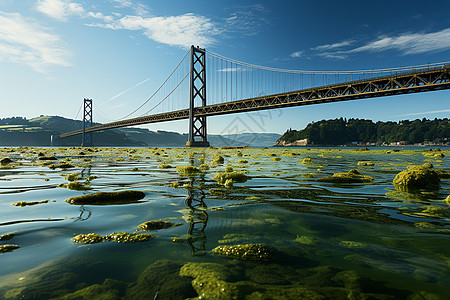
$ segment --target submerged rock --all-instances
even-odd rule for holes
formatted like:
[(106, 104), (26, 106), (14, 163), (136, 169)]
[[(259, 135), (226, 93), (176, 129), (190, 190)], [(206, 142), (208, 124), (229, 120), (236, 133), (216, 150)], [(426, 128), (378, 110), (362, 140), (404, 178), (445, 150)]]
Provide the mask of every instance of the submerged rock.
[(70, 198), (64, 201), (70, 204), (75, 205), (115, 205), (122, 204), (137, 203), (141, 199), (145, 198), (145, 193), (141, 191), (127, 190), (128, 191), (110, 192), (101, 192), (84, 195)]
[(373, 182), (373, 177), (366, 175), (362, 175), (355, 169), (351, 169), (349, 172), (345, 173), (334, 173), (333, 176), (329, 177), (324, 177), (317, 180), (323, 182), (338, 183), (366, 183)]
[(7, 245), (0, 245), (0, 253), (12, 252), (12, 251), (17, 249), (20, 248), (19, 246), (10, 244), (5, 244)]
[(58, 300), (64, 300), (97, 299), (120, 300), (125, 296), (127, 288), (129, 284), (124, 282), (112, 279), (107, 278), (102, 284), (95, 284), (77, 291), (73, 293), (67, 294), (63, 296), (58, 298)]
[(393, 181), (393, 184), (396, 190), (409, 192), (413, 192), (422, 189), (439, 189), (440, 179), (438, 174), (430, 163), (426, 163), (419, 166), (411, 166), (406, 170), (402, 171), (396, 175)]
[(179, 226), (183, 224), (179, 223), (181, 224), (175, 224), (171, 222), (163, 221), (148, 221), (139, 225), (138, 228), (141, 230), (155, 230), (169, 228)]
[(108, 235), (102, 236), (95, 233), (83, 234), (78, 235), (72, 238), (73, 243), (81, 243), (90, 244), (102, 242), (111, 241), (122, 243), (128, 243), (141, 242), (148, 241), (155, 236), (151, 234), (140, 234), (134, 233), (120, 232), (118, 233), (113, 233)]
[(244, 260), (269, 261), (273, 260), (275, 258), (276, 250), (270, 246), (266, 244), (255, 244), (233, 245), (222, 245), (217, 247), (212, 250), (212, 252), (222, 255), (229, 256), (237, 258)]

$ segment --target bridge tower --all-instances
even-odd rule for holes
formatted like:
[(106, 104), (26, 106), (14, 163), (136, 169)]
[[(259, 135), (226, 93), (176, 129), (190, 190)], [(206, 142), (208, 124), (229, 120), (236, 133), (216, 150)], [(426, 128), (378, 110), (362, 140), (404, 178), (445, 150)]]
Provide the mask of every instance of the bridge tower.
[(93, 121), (93, 112), (92, 99), (90, 99), (84, 98), (83, 119), (83, 127), (82, 138), (82, 142), (81, 146), (84, 147), (89, 147), (93, 146), (92, 132), (85, 132), (86, 128), (92, 127)]
[(209, 147), (210, 145), (207, 138), (206, 116), (195, 116), (195, 106), (206, 106), (206, 53), (204, 49), (191, 45), (190, 86), (190, 95), (189, 118), (189, 133), (188, 140), (185, 147)]

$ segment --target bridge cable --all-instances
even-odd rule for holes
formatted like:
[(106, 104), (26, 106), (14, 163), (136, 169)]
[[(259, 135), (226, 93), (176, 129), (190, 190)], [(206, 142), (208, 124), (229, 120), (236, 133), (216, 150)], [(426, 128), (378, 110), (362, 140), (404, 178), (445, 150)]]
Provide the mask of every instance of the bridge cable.
[[(127, 115), (119, 119), (120, 120), (126, 119), (127, 118), (143, 107), (146, 104), (154, 97), (165, 84), (170, 78), (173, 74), (178, 68), (190, 52), (190, 49), (181, 60), (175, 68), (166, 79), (158, 89), (141, 105), (136, 109)], [(151, 111), (153, 109), (152, 107)]]

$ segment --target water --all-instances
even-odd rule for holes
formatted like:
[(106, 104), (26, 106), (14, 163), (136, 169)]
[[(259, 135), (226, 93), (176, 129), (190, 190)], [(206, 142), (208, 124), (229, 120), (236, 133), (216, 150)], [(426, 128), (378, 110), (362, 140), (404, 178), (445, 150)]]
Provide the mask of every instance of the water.
[[(15, 237), (6, 241), (0, 241), (0, 245), (12, 244), (21, 247), (11, 252), (0, 254), (0, 299), (89, 299), (103, 297), (107, 299), (183, 299), (187, 298), (218, 299), (358, 299), (363, 297), (378, 299), (447, 299), (450, 292), (450, 205), (443, 201), (450, 193), (449, 180), (442, 180), (439, 191), (424, 191), (415, 194), (395, 191), (392, 181), (396, 174), (412, 164), (433, 163), (435, 168), (449, 170), (448, 158), (450, 151), (404, 150), (396, 153), (388, 149), (364, 151), (349, 149), (217, 149), (129, 149), (97, 148), (92, 152), (77, 148), (16, 148), (0, 150), (0, 158), (9, 156), (15, 163), (0, 168), (0, 235), (14, 233)], [(156, 236), (149, 241), (138, 243), (105, 242), (94, 244), (76, 244), (70, 239), (79, 234), (95, 233), (105, 235), (115, 232), (135, 232), (139, 224), (153, 220), (163, 220), (183, 225), (149, 232)], [(64, 200), (95, 191), (143, 190), (146, 196), (140, 202), (122, 205), (70, 205)], [(241, 260), (211, 252), (216, 246), (263, 243), (276, 250), (275, 258), (269, 261)], [(372, 183), (333, 184), (316, 180), (354, 168), (375, 179)], [(251, 179), (228, 188), (218, 184), (212, 177), (230, 165), (237, 171), (244, 171)], [(81, 183), (91, 176), (89, 191), (77, 191), (57, 186), (68, 182), (63, 175), (78, 173)], [(205, 162), (211, 168), (192, 177), (178, 173), (175, 167), (187, 165), (201, 166)], [(58, 162), (48, 161), (48, 166), (37, 159), (39, 152), (58, 157)], [(23, 207), (10, 205), (19, 201), (37, 201), (51, 200), (47, 203)], [(75, 167), (67, 169), (50, 169), (49, 165), (67, 161)], [(215, 165), (210, 163), (218, 153), (226, 159), (224, 164)], [(358, 161), (371, 161), (375, 166), (357, 166)], [(312, 158), (309, 164), (302, 164), (303, 158)], [(164, 163), (175, 168), (157, 168)], [(444, 153), (444, 158), (435, 157), (435, 153)]]

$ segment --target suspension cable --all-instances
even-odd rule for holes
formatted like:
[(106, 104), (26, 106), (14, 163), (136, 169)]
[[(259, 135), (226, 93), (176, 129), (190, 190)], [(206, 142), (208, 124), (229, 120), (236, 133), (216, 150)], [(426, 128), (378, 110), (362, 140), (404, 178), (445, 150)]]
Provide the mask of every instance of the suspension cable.
[(315, 74), (319, 73), (330, 74), (354, 74), (371, 73), (375, 73), (393, 71), (400, 71), (413, 70), (418, 68), (429, 67), (444, 65), (450, 63), (450, 62), (444, 62), (412, 66), (395, 68), (374, 69), (366, 70), (344, 71), (319, 71), (297, 70), (276, 68), (264, 66), (248, 63), (234, 59), (226, 57), (208, 50), (206, 51), (211, 55), (226, 61), (232, 62), (246, 66), (260, 69), (269, 71), (273, 71), (289, 73), (298, 73)]
[(175, 68), (166, 79), (158, 89), (141, 105), (136, 109), (127, 115), (119, 119), (120, 120), (126, 119), (127, 118), (143, 107), (146, 104), (154, 97), (165, 84), (170, 78), (178, 68), (190, 52), (190, 49), (181, 60)]

